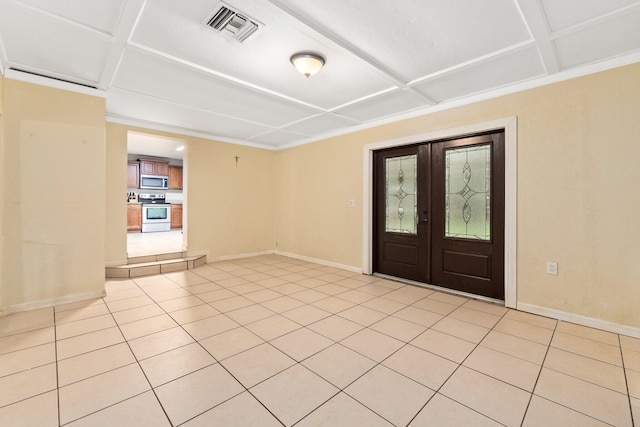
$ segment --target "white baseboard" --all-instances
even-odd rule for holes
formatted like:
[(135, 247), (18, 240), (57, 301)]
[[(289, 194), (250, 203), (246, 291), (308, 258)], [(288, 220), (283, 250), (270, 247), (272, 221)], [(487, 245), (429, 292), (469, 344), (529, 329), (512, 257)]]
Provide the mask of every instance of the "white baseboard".
[[(262, 251), (258, 252), (241, 254), (228, 255), (216, 257), (213, 257), (213, 261), (220, 261), (240, 259), (258, 256), (267, 255), (273, 254), (275, 252), (272, 250), (265, 250), (267, 251)], [(209, 257), (206, 258), (209, 260)]]
[(284, 252), (276, 250), (272, 253), (279, 255), (301, 260), (315, 263), (336, 268), (341, 269), (352, 272), (362, 274), (363, 272), (362, 267), (357, 267), (346, 265), (324, 260), (291, 253)]
[(106, 296), (106, 292), (103, 288), (102, 291), (69, 295), (63, 297), (46, 299), (37, 301), (31, 302), (0, 308), (0, 316), (8, 315), (8, 314), (32, 310), (54, 306), (70, 303), (99, 298)]
[(562, 311), (525, 303), (517, 303), (517, 310), (552, 318), (568, 322), (590, 327), (614, 333), (633, 337), (640, 338), (640, 328), (616, 323)]

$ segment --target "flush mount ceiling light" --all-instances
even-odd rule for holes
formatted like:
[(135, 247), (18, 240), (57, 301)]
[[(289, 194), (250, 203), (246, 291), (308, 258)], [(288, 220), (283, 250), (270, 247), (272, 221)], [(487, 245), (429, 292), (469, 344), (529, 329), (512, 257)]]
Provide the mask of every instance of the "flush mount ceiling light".
[(290, 58), (291, 62), (294, 66), (299, 72), (307, 77), (307, 78), (317, 73), (323, 67), (325, 63), (325, 59), (321, 56), (317, 54), (308, 52), (303, 52), (295, 54)]

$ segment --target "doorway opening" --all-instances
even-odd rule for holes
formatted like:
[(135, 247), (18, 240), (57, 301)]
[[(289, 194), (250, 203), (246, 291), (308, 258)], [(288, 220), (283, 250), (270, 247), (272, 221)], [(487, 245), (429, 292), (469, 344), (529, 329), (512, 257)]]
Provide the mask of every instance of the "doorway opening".
[(185, 217), (187, 198), (186, 174), (187, 170), (187, 159), (186, 141), (152, 134), (129, 131), (127, 137), (128, 168), (127, 185), (127, 254), (128, 258), (186, 251), (186, 225)]
[[(501, 289), (487, 298), (503, 300), (506, 307), (516, 308), (516, 159), (516, 138), (517, 122), (515, 116), (493, 121), (396, 139), (367, 145), (364, 150), (364, 177), (363, 205), (368, 207), (363, 213), (363, 273), (372, 274), (379, 270), (380, 260), (376, 259), (380, 252), (380, 237), (376, 235), (376, 227), (380, 227), (380, 215), (386, 215), (386, 200), (380, 212), (381, 197), (373, 194), (376, 184), (374, 180), (375, 162), (387, 162), (376, 158), (376, 152), (387, 151), (391, 173), (396, 176), (396, 182), (390, 192), (404, 196), (410, 206), (394, 206), (402, 212), (391, 227), (386, 251), (393, 267), (404, 271), (389, 271), (388, 275), (421, 285), (455, 289), (461, 279), (477, 279), (483, 275), (498, 278)], [(464, 179), (470, 178), (464, 170), (467, 157), (488, 156), (491, 164), (501, 163), (503, 167), (501, 187), (504, 195), (504, 205), (498, 206), (489, 203), (484, 207), (488, 213), (491, 208), (504, 218), (502, 226), (497, 225), (492, 219), (479, 230), (480, 223), (464, 221), (465, 216), (469, 221), (469, 206), (465, 209), (469, 196), (484, 192), (467, 193), (464, 189)], [(461, 188), (447, 195), (443, 166), (439, 172), (416, 168), (416, 177), (428, 188), (433, 184), (440, 189), (438, 194), (415, 193), (416, 207), (412, 205), (411, 186), (404, 184), (408, 166), (411, 175), (411, 161), (418, 161), (418, 154), (422, 149), (421, 160), (427, 159), (429, 166), (445, 165), (447, 161), (465, 160), (460, 163), (461, 170), (451, 178), (450, 184), (462, 184)], [(491, 157), (486, 148), (496, 143), (478, 140), (459, 142), (467, 136), (481, 137), (500, 132), (504, 135), (503, 162)], [(466, 228), (462, 230), (446, 222), (446, 203), (459, 203), (456, 209)], [(504, 255), (498, 256), (499, 266), (491, 253), (483, 253), (478, 248), (488, 241), (492, 242), (501, 241)], [(437, 234), (437, 238), (430, 237), (421, 243), (415, 239), (396, 242), (394, 238), (399, 234), (418, 234), (421, 228), (423, 234)], [(403, 164), (403, 189), (398, 189), (398, 175), (401, 160)], [(487, 294), (481, 289), (469, 289), (474, 295)], [(403, 222), (395, 235), (393, 228), (398, 226), (398, 218)], [(473, 205), (476, 214), (481, 212), (478, 205)], [(412, 268), (414, 276), (407, 275), (406, 270)], [(422, 256), (423, 265), (419, 266), (417, 259)], [(478, 282), (466, 285), (478, 288)], [(483, 195), (473, 196), (483, 201)], [(452, 242), (461, 246), (448, 246)], [(380, 172), (375, 177), (381, 179)]]

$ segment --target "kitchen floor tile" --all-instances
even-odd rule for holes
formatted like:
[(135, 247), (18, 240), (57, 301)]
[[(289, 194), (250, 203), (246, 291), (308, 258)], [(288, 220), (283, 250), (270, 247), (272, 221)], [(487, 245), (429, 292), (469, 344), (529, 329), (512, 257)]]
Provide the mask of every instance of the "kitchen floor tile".
[(120, 329), (122, 333), (127, 340), (130, 340), (154, 333), (173, 328), (179, 325), (167, 314), (163, 314), (158, 316), (152, 317), (121, 325)]
[(276, 313), (280, 313), (297, 308), (302, 306), (306, 304), (288, 296), (281, 296), (281, 297), (267, 301), (261, 303), (262, 306)]
[(319, 408), (300, 421), (295, 427), (316, 427), (320, 426), (343, 427), (363, 426), (372, 427), (392, 427), (393, 425), (363, 405), (346, 394), (341, 392), (326, 402)]
[(287, 426), (291, 426), (338, 393), (338, 389), (306, 368), (298, 364), (251, 388), (251, 393), (259, 399), (266, 407), (271, 412)]
[[(106, 305), (102, 304), (103, 305), (91, 305), (76, 309), (59, 312), (55, 316), (55, 322), (58, 326), (64, 323), (74, 322), (91, 318), (103, 315), (109, 315), (109, 310)], [(123, 300), (124, 301), (128, 301), (131, 299)], [(114, 302), (110, 304), (118, 304)]]
[(429, 311), (438, 314), (445, 315), (449, 314), (458, 308), (459, 306), (439, 301), (429, 298), (425, 298), (418, 301), (411, 306)]
[(46, 327), (48, 328), (39, 329), (32, 331), (20, 333), (4, 337), (0, 337), (0, 355), (13, 352), (24, 349), (41, 345), (48, 343), (55, 342), (56, 336), (54, 327)]
[(330, 316), (332, 316), (332, 314), (311, 305), (305, 305), (282, 313), (282, 315), (302, 325), (308, 325)]
[[(60, 424), (65, 424), (92, 413), (110, 406), (147, 391), (150, 387), (140, 367), (136, 364), (132, 364), (59, 388), (60, 414)], [(105, 390), (110, 391), (105, 394)]]
[(360, 305), (357, 305), (339, 313), (337, 315), (348, 320), (350, 320), (363, 326), (369, 326), (374, 323), (388, 316), (386, 314)]
[(539, 326), (529, 323), (511, 319), (509, 315), (505, 315), (503, 319), (498, 322), (494, 329), (496, 331), (530, 340), (548, 346), (554, 333), (553, 329), (549, 329), (545, 327)]
[(497, 315), (490, 314), (483, 311), (480, 311), (469, 308), (467, 308), (467, 303), (454, 311), (449, 315), (452, 318), (464, 321), (469, 323), (487, 328), (492, 328), (499, 321), (501, 317)]
[(182, 326), (194, 339), (199, 340), (236, 328), (240, 326), (239, 324), (223, 314), (222, 314), (207, 318), (183, 325)]
[(334, 341), (339, 341), (363, 329), (363, 326), (351, 321), (338, 316), (331, 316), (316, 322), (308, 326), (308, 328)]
[(557, 325), (556, 331), (597, 341), (614, 346), (619, 346), (620, 344), (617, 334), (587, 327), (567, 322), (561, 321)]
[(342, 389), (354, 381), (363, 374), (372, 368), (376, 363), (370, 359), (359, 354), (339, 344), (336, 344), (306, 359), (302, 364), (317, 374), (337, 387)]
[(102, 348), (117, 344), (125, 341), (118, 327), (111, 328), (57, 341), (57, 358), (60, 360), (96, 350)]
[(628, 388), (629, 396), (633, 398), (640, 399), (640, 372), (630, 370), (626, 370), (625, 375), (626, 373), (626, 377)]
[(140, 361), (156, 355), (194, 342), (193, 338), (180, 327), (174, 328), (141, 337), (129, 342), (130, 347), (137, 359)]
[(65, 427), (127, 426), (146, 427), (170, 427), (171, 425), (153, 392), (148, 391), (114, 405), (93, 413), (88, 416), (66, 425)]
[(56, 362), (55, 347), (55, 343), (48, 343), (37, 346), (0, 355), (0, 377), (6, 376), (34, 368)]
[(0, 337), (5, 337), (11, 335), (32, 331), (54, 326), (54, 312), (52, 308), (45, 308), (47, 309), (42, 309), (10, 314), (0, 318)]
[(493, 330), (481, 341), (480, 346), (492, 349), (536, 364), (541, 365), (547, 353), (548, 347), (539, 343), (518, 337)]
[(245, 327), (263, 339), (267, 341), (274, 339), (274, 338), (282, 336), (293, 331), (301, 328), (302, 326), (295, 322), (281, 315), (275, 315), (248, 325)]
[(332, 345), (333, 341), (307, 328), (302, 328), (272, 340), (270, 343), (295, 360), (301, 361), (314, 354)]
[(169, 313), (169, 314), (178, 324), (183, 325), (218, 315), (221, 313), (214, 308), (209, 305), (205, 304), (187, 308)]
[(532, 398), (523, 423), (521, 427), (537, 427), (541, 426), (550, 427), (565, 427), (569, 426), (592, 427), (605, 427), (609, 425), (576, 411), (535, 395)]
[(255, 322), (274, 315), (274, 312), (258, 304), (255, 304), (250, 306), (231, 311), (225, 313), (227, 316), (239, 324), (244, 325)]
[(523, 419), (531, 394), (518, 388), (483, 374), (461, 366), (444, 385), (439, 392), (445, 396), (507, 426), (519, 426)]
[(136, 361), (133, 354), (126, 343), (121, 343), (62, 360), (58, 360), (58, 381), (60, 387), (128, 365), (132, 364)]
[(218, 360), (222, 360), (246, 350), (264, 343), (262, 339), (244, 327), (239, 327), (202, 340), (200, 340), (200, 344), (212, 355)]
[(348, 309), (355, 306), (355, 303), (350, 302), (333, 296), (313, 302), (312, 305), (325, 311), (335, 314), (339, 313)]
[(407, 425), (433, 395), (434, 391), (388, 368), (378, 365), (344, 390), (344, 392), (395, 425)]
[(140, 364), (147, 378), (153, 387), (156, 387), (213, 364), (217, 361), (199, 345), (195, 343), (193, 343), (157, 355), (141, 361)]
[(485, 374), (527, 391), (532, 392), (539, 374), (541, 366), (485, 347), (479, 346), (474, 350), (464, 362), (463, 365), (474, 370)]
[(458, 367), (458, 364), (426, 351), (410, 345), (406, 345), (382, 362), (383, 365), (407, 377), (412, 379), (433, 390), (438, 390)]
[(365, 329), (344, 339), (340, 343), (345, 346), (377, 362), (379, 362), (383, 360), (403, 346), (403, 342), (370, 329)]
[(560, 332), (556, 332), (551, 342), (551, 347), (556, 348), (619, 366), (622, 366), (622, 361), (620, 347), (611, 345), (585, 338)]
[(205, 304), (204, 301), (193, 295), (189, 294), (189, 295), (182, 297), (161, 302), (158, 305), (163, 308), (166, 312), (170, 313), (176, 311), (200, 305)]
[(428, 329), (418, 337), (411, 341), (411, 344), (457, 363), (462, 363), (467, 356), (476, 348), (476, 344), (432, 329)]
[(0, 407), (0, 425), (7, 427), (23, 427), (27, 426), (42, 427), (58, 427), (58, 400), (57, 391), (54, 390), (4, 407)]
[(542, 397), (607, 423), (620, 427), (632, 426), (628, 397), (625, 395), (549, 369), (543, 368), (535, 390), (535, 394)]
[(209, 301), (209, 305), (217, 310), (222, 313), (224, 313), (246, 307), (251, 306), (255, 304), (254, 302), (242, 296), (235, 296), (233, 297), (227, 298), (210, 302)]
[(56, 363), (46, 365), (42, 366), (10, 375), (0, 377), (0, 408), (7, 405), (56, 389)]
[(441, 332), (475, 343), (479, 343), (488, 334), (489, 329), (462, 321), (449, 317), (445, 317), (433, 326), (432, 329)]
[(432, 398), (409, 425), (409, 427), (430, 427), (434, 426), (443, 427), (459, 427), (463, 426), (484, 427), (499, 427), (503, 425), (473, 410), (438, 393), (432, 397)]
[(573, 353), (568, 352), (554, 348), (550, 348), (544, 363), (544, 367), (565, 374), (602, 386), (621, 393), (627, 393), (627, 387), (623, 368)]
[(181, 425), (181, 427), (200, 427), (223, 426), (239, 426), (282, 427), (281, 423), (250, 394), (248, 392), (244, 392), (198, 416)]
[(219, 362), (234, 375), (245, 387), (249, 388), (283, 371), (296, 363), (293, 359), (288, 356), (269, 344), (263, 344)]
[(173, 425), (179, 425), (201, 414), (245, 390), (220, 364), (215, 364), (177, 379), (155, 389), (156, 394)]
[(377, 331), (407, 343), (425, 331), (426, 327), (409, 321), (398, 318), (394, 316), (389, 316), (377, 322), (370, 326), (370, 329)]
[(361, 304), (363, 306), (386, 314), (390, 315), (406, 307), (406, 304), (399, 303), (382, 297), (378, 297), (367, 301)]
[(136, 308), (130, 309), (113, 313), (112, 315), (116, 322), (120, 325), (164, 314), (164, 310), (159, 306), (154, 304)]

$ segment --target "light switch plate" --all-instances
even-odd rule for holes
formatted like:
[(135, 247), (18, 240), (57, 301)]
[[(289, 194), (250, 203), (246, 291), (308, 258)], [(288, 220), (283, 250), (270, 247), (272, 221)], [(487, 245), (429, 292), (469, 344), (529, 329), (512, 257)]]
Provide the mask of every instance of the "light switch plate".
[(348, 202), (348, 206), (351, 207), (355, 207), (356, 205), (356, 204), (355, 200), (351, 199)]
[(546, 265), (546, 270), (547, 274), (553, 275), (557, 275), (558, 273), (558, 263), (555, 261), (548, 261)]

